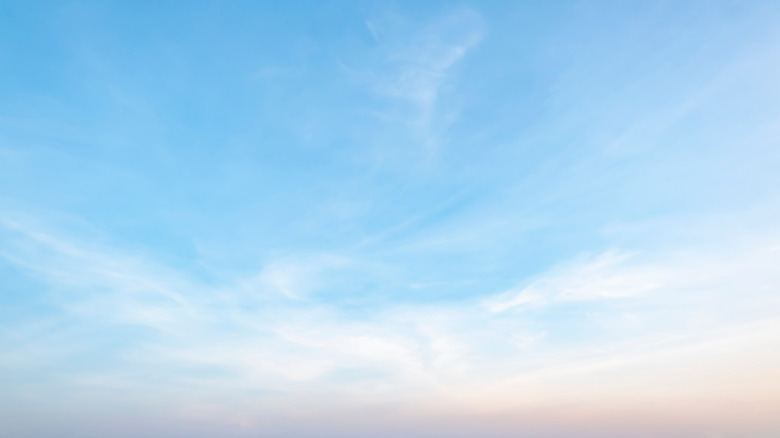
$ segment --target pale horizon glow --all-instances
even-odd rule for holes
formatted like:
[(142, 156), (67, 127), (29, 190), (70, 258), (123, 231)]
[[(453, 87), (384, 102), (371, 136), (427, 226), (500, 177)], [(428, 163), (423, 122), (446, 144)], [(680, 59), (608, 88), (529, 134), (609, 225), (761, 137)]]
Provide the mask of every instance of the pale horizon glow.
[(244, 437), (769, 438), (780, 436), (780, 79), (780, 5), (773, 1), (681, 1), (677, 2), (290, 2), (1, 2), (0, 10), (0, 436), (18, 438)]

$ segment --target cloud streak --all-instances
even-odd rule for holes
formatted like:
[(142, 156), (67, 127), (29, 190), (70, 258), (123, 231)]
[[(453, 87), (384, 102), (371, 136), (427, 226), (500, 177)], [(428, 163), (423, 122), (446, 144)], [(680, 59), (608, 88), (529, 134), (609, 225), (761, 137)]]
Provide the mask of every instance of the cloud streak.
[(8, 10), (16, 22), (0, 28), (10, 50), (1, 49), (0, 114), (0, 409), (4, 432), (23, 438), (62, 436), (388, 437), (393, 436), (586, 438), (777, 437), (780, 370), (780, 239), (778, 197), (777, 19), (780, 9), (747, 3), (736, 11), (675, 5), (490, 4), (470, 6), (410, 5), (401, 13), (389, 7), (244, 5), (238, 8), (197, 5), (159, 9), (78, 6), (47, 16), (20, 3)]
[[(359, 399), (378, 400), (388, 396), (406, 398), (416, 394), (426, 397), (468, 399), (496, 387), (511, 399), (510, 381), (527, 391), (530, 383), (539, 397), (558, 385), (557, 379), (580, 375), (582, 384), (593, 381), (592, 372), (625, 372), (637, 396), (647, 389), (638, 379), (644, 368), (634, 370), (632, 363), (650, 367), (651, 357), (676, 358), (676, 351), (702, 351), (689, 357), (692, 366), (703, 366), (711, 354), (739, 345), (760, 360), (763, 347), (752, 348), (749, 340), (773, 339), (777, 334), (777, 302), (772, 291), (761, 287), (779, 282), (774, 268), (780, 260), (777, 244), (767, 241), (704, 255), (695, 253), (646, 256), (615, 251), (575, 259), (545, 273), (518, 290), (495, 294), (485, 301), (469, 301), (433, 309), (426, 305), (389, 307), (365, 320), (363, 315), (348, 316), (316, 298), (316, 287), (303, 302), (297, 297), (265, 301), (255, 309), (244, 306), (249, 289), (228, 284), (216, 287), (196, 282), (170, 268), (113, 250), (100, 249), (5, 219), (3, 259), (45, 280), (58, 297), (55, 302), (62, 312), (78, 316), (81, 325), (98, 327), (129, 326), (154, 329), (157, 335), (121, 345), (120, 351), (137, 365), (158, 367), (168, 381), (194, 384), (175, 375), (183, 370), (210, 369), (214, 376), (197, 383), (219, 393), (238, 383), (261, 390), (311, 394), (334, 391), (352, 393)], [(646, 336), (643, 348), (623, 351), (626, 339), (613, 333), (587, 348), (564, 349), (552, 356), (547, 353), (556, 327), (538, 314), (585, 300), (605, 305), (592, 308), (592, 320), (586, 325), (607, 327), (620, 321), (613, 310), (634, 315), (631, 337)], [(756, 308), (731, 307), (741, 318), (729, 317), (719, 305), (732, 300), (763, 302), (764, 322), (751, 323)], [(676, 308), (663, 323), (656, 322), (658, 305)], [(17, 345), (39, 343), (34, 330), (16, 340)], [(736, 339), (713, 328), (727, 319)], [(666, 371), (672, 379), (685, 369), (670, 363)], [(68, 343), (79, 343), (86, 332), (74, 332)], [(307, 382), (307, 386), (294, 390), (281, 383)], [(317, 269), (339, 269), (339, 264), (323, 263)], [(104, 380), (81, 380), (84, 385), (101, 385)], [(144, 384), (125, 376), (127, 387)], [(734, 372), (747, 372), (737, 360)], [(584, 387), (583, 397), (597, 396)], [(11, 355), (33, 357), (19, 350)], [(710, 320), (695, 324), (705, 314)]]
[(410, 30), (387, 17), (381, 17), (366, 23), (378, 43), (376, 65), (367, 69), (356, 68), (348, 70), (369, 85), (375, 94), (393, 103), (388, 109), (381, 112), (380, 116), (385, 119), (398, 121), (407, 127), (428, 154), (434, 154), (441, 145), (443, 133), (458, 115), (453, 107), (445, 108), (441, 101), (442, 94), (452, 78), (453, 67), (478, 45), (484, 36), (486, 27), (480, 15), (471, 9), (464, 8), (438, 18), (417, 29)]

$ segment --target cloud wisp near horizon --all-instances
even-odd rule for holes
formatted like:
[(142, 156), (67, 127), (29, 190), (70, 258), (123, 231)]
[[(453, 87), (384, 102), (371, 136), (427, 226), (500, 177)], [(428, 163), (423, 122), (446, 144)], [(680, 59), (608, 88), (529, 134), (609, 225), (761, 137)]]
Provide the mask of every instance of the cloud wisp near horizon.
[(0, 432), (16, 437), (386, 437), (390, 436), (576, 438), (590, 437), (771, 438), (780, 431), (780, 140), (780, 8), (771, 2), (642, 2), (627, 4), (504, 2), (453, 5), (446, 2), (304, 4), (172, 2), (156, 5), (139, 3), (55, 2), (42, 9), (20, 1), (0, 4), (0, 249)]

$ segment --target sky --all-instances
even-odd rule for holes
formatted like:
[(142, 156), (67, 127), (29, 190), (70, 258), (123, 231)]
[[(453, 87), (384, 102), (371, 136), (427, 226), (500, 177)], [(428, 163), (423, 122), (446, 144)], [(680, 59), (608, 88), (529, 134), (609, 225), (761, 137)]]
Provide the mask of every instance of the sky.
[(780, 436), (780, 3), (773, 1), (304, 1), (0, 1), (0, 435), (17, 438), (399, 438), (770, 438)]

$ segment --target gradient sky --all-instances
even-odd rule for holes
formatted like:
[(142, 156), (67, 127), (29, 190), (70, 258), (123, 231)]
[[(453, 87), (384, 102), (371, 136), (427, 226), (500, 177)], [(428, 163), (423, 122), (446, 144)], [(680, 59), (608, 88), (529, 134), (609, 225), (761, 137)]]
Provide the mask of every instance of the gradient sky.
[(426, 437), (601, 438), (775, 438), (780, 436), (780, 3), (776, 1), (496, 1), (472, 2), (0, 1), (0, 436), (12, 438), (342, 438)]

